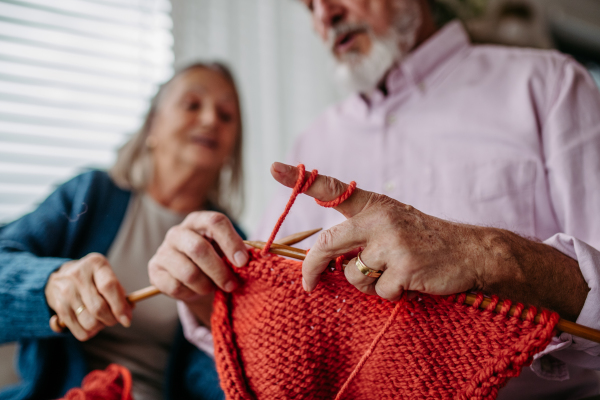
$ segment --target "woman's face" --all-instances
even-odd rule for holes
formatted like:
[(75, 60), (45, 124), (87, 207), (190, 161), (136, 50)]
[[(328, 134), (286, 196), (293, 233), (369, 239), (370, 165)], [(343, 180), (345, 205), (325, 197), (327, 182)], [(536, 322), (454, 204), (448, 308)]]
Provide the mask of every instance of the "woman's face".
[(149, 133), (149, 142), (152, 146), (155, 165), (159, 166), (167, 164), (185, 168), (189, 167), (204, 171), (218, 171), (232, 154), (240, 129), (240, 112), (238, 108), (234, 89), (221, 73), (206, 68), (195, 68), (180, 75), (169, 84), (158, 104), (156, 113), (153, 119)]

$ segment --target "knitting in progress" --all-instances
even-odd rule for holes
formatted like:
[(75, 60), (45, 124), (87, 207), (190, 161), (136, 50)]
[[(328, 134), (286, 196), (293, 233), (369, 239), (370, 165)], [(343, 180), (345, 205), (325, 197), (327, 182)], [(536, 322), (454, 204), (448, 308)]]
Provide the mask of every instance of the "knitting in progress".
[[(534, 322), (537, 309), (530, 307), (524, 320), (518, 317), (525, 308), (518, 303), (516, 316), (508, 316), (511, 301), (504, 301), (501, 312), (494, 312), (499, 300), (494, 296), (487, 309), (477, 309), (485, 297), (481, 293), (472, 307), (464, 304), (466, 294), (445, 297), (422, 294), (411, 300), (392, 302), (360, 292), (346, 280), (340, 260), (323, 274), (319, 286), (309, 294), (302, 289), (302, 263), (252, 249), (247, 267), (234, 268), (243, 284), (233, 293), (217, 292), (211, 321), (215, 347), (215, 356), (222, 387), (228, 399), (430, 399), (494, 399), (509, 379), (519, 375), (523, 367), (531, 364), (533, 355), (544, 349), (550, 341), (559, 316), (543, 310), (539, 323)], [(315, 170), (304, 183), (304, 168), (301, 164), (299, 178), (286, 208), (266, 246), (267, 250), (296, 196), (308, 189), (316, 177)], [(355, 183), (337, 200), (321, 205), (334, 207), (350, 196), (354, 188)]]

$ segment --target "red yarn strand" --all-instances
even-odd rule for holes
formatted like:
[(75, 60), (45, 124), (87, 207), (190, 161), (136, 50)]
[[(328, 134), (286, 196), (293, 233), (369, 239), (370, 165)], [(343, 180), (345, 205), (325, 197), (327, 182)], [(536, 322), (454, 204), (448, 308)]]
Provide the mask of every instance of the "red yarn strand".
[[(312, 171), (305, 183), (304, 181), (305, 173), (305, 166), (302, 164), (298, 164), (298, 170), (299, 174), (291, 195), (282, 214), (279, 218), (274, 228), (261, 253), (263, 256), (267, 254), (283, 222), (287, 216), (298, 195), (306, 192), (312, 185), (318, 176), (318, 172), (316, 169)], [(337, 198), (331, 201), (325, 202), (315, 199), (315, 200), (320, 206), (331, 208), (339, 205), (352, 195), (356, 188), (356, 182), (352, 181), (345, 192)]]
[(356, 182), (352, 181), (349, 185), (345, 192), (342, 195), (335, 199), (331, 201), (326, 202), (315, 199), (316, 203), (319, 205), (323, 207), (330, 208), (335, 207), (339, 205), (345, 201), (349, 197), (353, 194), (356, 188)]
[(363, 367), (366, 362), (383, 336), (392, 324), (400, 309), (403, 302), (399, 301), (394, 308), (388, 320), (384, 326), (378, 334), (373, 340), (371, 344), (367, 350), (363, 355), (351, 374), (347, 379), (339, 391), (334, 400), (340, 400), (345, 393), (350, 384)]

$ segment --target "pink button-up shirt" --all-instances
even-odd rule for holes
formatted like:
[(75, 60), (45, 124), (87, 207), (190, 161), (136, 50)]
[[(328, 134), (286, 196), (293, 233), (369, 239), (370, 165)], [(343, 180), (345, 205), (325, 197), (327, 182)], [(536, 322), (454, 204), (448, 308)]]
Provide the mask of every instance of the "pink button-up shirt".
[[(600, 330), (600, 251), (600, 196), (600, 93), (585, 69), (568, 57), (556, 52), (471, 44), (461, 24), (453, 21), (420, 46), (389, 73), (386, 83), (388, 96), (376, 91), (367, 101), (358, 94), (330, 108), (298, 139), (288, 160), (291, 164), (304, 163), (307, 167), (347, 182), (355, 180), (360, 188), (385, 194), (433, 216), (471, 224), (499, 227), (542, 240), (577, 260), (591, 290), (577, 322)], [(578, 398), (599, 393), (596, 373), (585, 368), (600, 369), (600, 345), (563, 333), (550, 344), (535, 362), (501, 391), (499, 398)], [(328, 228), (343, 221), (344, 217), (333, 210), (321, 208), (306, 196), (300, 196), (283, 225), (279, 236), (319, 227)], [(282, 188), (276, 195), (254, 237), (265, 241), (289, 198), (290, 189)], [(314, 238), (303, 244), (310, 247)]]

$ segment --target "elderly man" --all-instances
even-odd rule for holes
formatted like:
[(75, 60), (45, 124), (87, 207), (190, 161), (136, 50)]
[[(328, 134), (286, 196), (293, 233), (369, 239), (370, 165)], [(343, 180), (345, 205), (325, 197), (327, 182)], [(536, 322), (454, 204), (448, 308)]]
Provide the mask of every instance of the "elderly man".
[[(303, 266), (305, 290), (313, 290), (329, 259), (362, 246), (362, 260), (369, 269), (384, 271), (378, 280), (360, 274), (353, 259), (346, 269), (347, 279), (362, 291), (393, 300), (407, 290), (439, 295), (474, 290), (552, 309), (581, 324), (600, 329), (600, 223), (596, 222), (600, 200), (600, 94), (586, 71), (569, 58), (555, 52), (472, 45), (458, 21), (436, 28), (427, 0), (305, 0), (317, 30), (337, 60), (336, 78), (356, 94), (329, 109), (300, 137), (288, 159), (345, 181), (356, 180), (361, 190), (338, 208), (340, 214), (318, 207), (306, 196), (298, 198), (281, 231), (282, 235), (317, 227), (329, 228), (319, 236)], [(562, 333), (536, 359), (533, 365), (501, 391), (499, 398), (581, 398), (599, 393), (595, 369), (600, 369), (600, 345)], [(165, 245), (164, 252), (184, 252), (203, 272), (185, 271), (158, 258), (151, 270), (167, 269), (180, 285), (168, 287), (153, 279), (162, 290), (180, 298), (203, 292), (201, 282), (212, 282), (230, 292), (236, 285), (234, 274), (207, 248), (208, 238), (215, 240), (235, 266), (245, 264), (244, 246), (226, 220), (201, 213), (178, 228), (189, 240), (188, 246)], [(339, 181), (321, 176), (307, 194), (327, 201), (337, 197), (346, 186)], [(289, 189), (280, 191), (255, 237), (266, 238), (289, 195)], [(271, 170), (275, 179), (291, 187), (298, 173), (294, 167), (276, 163)]]

